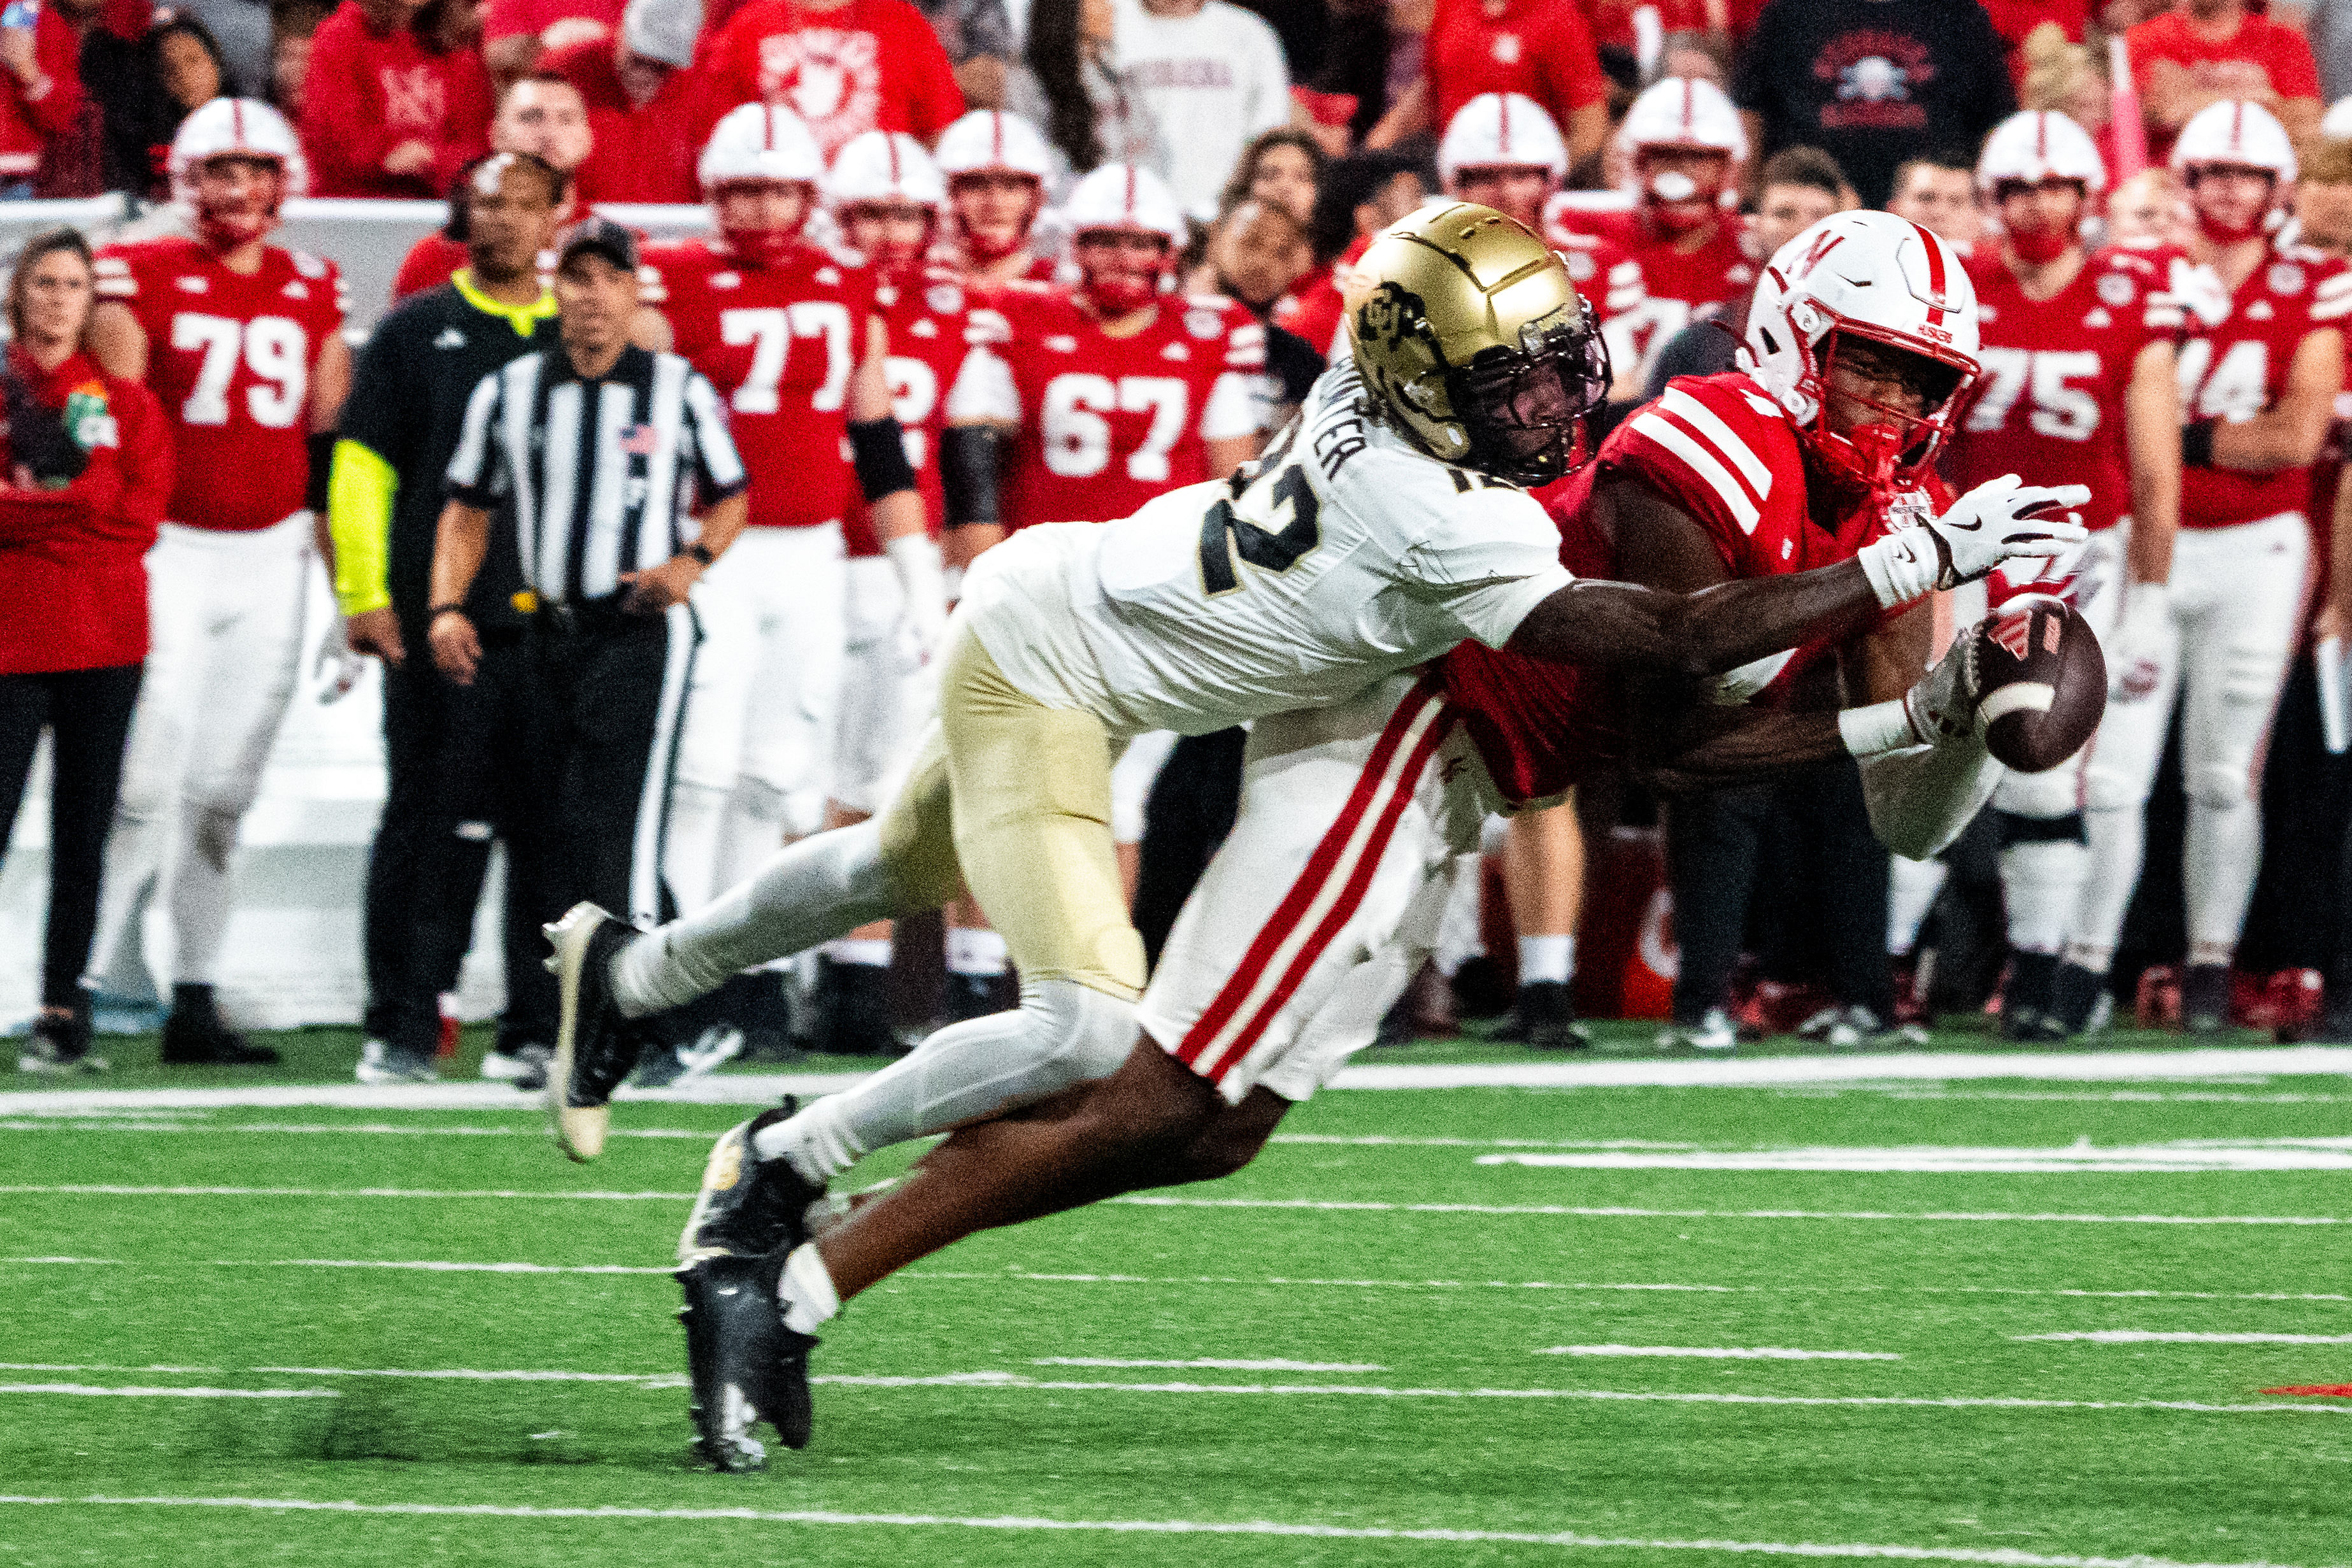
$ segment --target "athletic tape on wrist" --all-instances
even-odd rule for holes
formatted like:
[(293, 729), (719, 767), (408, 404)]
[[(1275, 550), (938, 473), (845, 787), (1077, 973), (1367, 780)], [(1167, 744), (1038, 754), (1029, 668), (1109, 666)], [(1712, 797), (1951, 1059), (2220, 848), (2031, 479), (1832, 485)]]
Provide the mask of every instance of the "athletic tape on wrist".
[(1898, 699), (1841, 710), (1838, 721), (1841, 738), (1848, 752), (1858, 758), (1870, 758), (1920, 744), (1905, 702)]
[(1934, 588), (1940, 568), (1938, 554), (1924, 529), (1907, 529), (1883, 538), (1857, 552), (1856, 556), (1882, 607), (1893, 608), (1924, 596)]

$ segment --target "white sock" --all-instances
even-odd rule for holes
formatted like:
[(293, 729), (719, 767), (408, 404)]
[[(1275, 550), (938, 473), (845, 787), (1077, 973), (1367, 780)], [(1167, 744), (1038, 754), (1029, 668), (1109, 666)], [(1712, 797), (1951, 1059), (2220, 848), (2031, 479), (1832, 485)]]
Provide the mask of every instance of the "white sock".
[(2062, 951), (2081, 900), (2083, 885), (2088, 870), (2088, 851), (2083, 845), (2069, 841), (2042, 841), (2013, 844), (2000, 850), (1998, 860), (2011, 945), (2021, 952), (2054, 955)]
[(814, 1244), (806, 1242), (789, 1254), (778, 1282), (778, 1296), (786, 1327), (800, 1334), (812, 1334), (839, 1311), (841, 1304), (836, 1289)]
[(1007, 947), (1003, 936), (992, 930), (950, 928), (945, 934), (945, 960), (949, 973), (992, 978), (1006, 973), (1008, 965)]
[(884, 968), (889, 967), (893, 958), (893, 942), (891, 939), (861, 939), (843, 938), (827, 942), (822, 950), (825, 956), (836, 963)]
[(852, 1167), (867, 1151), (843, 1117), (844, 1098), (836, 1094), (817, 1099), (785, 1121), (762, 1129), (753, 1139), (753, 1152), (760, 1160), (784, 1159), (804, 1181), (823, 1188), (833, 1177)]
[(705, 907), (719, 889), (716, 885), (722, 834), (732, 790), (680, 779), (672, 787), (663, 858), (663, 876), (682, 912), (692, 913)]
[(1572, 975), (1575, 942), (1573, 935), (1557, 934), (1518, 937), (1518, 984), (1522, 985), (1548, 982), (1566, 984)]
[(1938, 860), (1916, 861), (1895, 856), (1891, 859), (1888, 946), (1891, 956), (1907, 957), (1916, 945), (1919, 932), (1945, 883), (1948, 869)]

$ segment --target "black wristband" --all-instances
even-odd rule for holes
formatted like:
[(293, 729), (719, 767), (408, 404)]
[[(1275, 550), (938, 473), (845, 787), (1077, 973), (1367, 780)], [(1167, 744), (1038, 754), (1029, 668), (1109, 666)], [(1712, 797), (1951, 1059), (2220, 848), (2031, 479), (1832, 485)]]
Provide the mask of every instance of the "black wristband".
[(948, 529), (969, 525), (993, 525), (1000, 521), (997, 475), (998, 431), (985, 425), (949, 426), (940, 437), (940, 460), (944, 497), (944, 524)]
[(901, 427), (896, 418), (887, 416), (877, 420), (849, 423), (847, 429), (856, 474), (864, 498), (870, 503), (915, 486), (916, 475), (906, 457)]
[(310, 433), (306, 441), (309, 462), (309, 470), (305, 492), (305, 507), (315, 513), (323, 513), (328, 510), (333, 449), (339, 437), (334, 431)]
[(2194, 421), (2183, 426), (2181, 439), (2183, 467), (2210, 468), (2215, 466), (2213, 451), (2217, 420), (2207, 418)]
[(685, 547), (682, 552), (697, 562), (706, 570), (714, 564), (719, 556), (698, 539)]
[(455, 602), (442, 604), (432, 607), (428, 616), (428, 626), (441, 616), (447, 614), (457, 614), (469, 616), (466, 606), (463, 603)]

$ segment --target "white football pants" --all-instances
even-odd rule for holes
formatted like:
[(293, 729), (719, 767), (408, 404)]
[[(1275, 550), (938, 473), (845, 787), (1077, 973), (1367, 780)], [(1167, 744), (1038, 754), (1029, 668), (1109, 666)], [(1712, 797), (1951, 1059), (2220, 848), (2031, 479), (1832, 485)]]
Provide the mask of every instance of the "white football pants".
[(151, 889), (164, 891), (176, 940), (172, 978), (177, 984), (215, 984), (231, 910), (231, 868), (243, 816), (259, 794), (262, 773), (299, 681), (306, 595), (312, 572), (312, 514), (304, 510), (266, 529), (237, 533), (164, 523), (148, 556), (151, 647), (126, 749), (121, 793), (106, 847), (99, 925), (89, 973), (108, 977)]

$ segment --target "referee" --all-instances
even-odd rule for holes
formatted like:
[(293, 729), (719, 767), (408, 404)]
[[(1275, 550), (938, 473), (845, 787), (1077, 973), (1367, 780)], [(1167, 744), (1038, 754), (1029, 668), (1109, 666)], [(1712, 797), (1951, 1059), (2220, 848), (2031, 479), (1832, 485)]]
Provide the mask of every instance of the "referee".
[(453, 988), (470, 939), (493, 826), (507, 844), (506, 1013), (482, 1073), (535, 1089), (556, 1024), (554, 985), (537, 961), (546, 900), (534, 888), (542, 857), (513, 795), (523, 768), (519, 720), (530, 695), (519, 570), (509, 548), (474, 584), (467, 602), (483, 645), (482, 671), (470, 689), (453, 686), (422, 656), (427, 632), (430, 569), (447, 463), (457, 444), (467, 403), (483, 376), (552, 339), (556, 300), (539, 277), (539, 254), (552, 245), (567, 181), (552, 167), (528, 153), (487, 157), (461, 183), (456, 198), (467, 205), (467, 265), (447, 284), (409, 299), (379, 324), (358, 361), (335, 447), (328, 506), (338, 595), (352, 647), (383, 659), (387, 795), (368, 869), (365, 939), (369, 994), (361, 1082), (431, 1081), (440, 1026), (437, 995)]
[(746, 477), (712, 386), (680, 356), (631, 346), (627, 333), (638, 304), (636, 245), (626, 228), (594, 217), (576, 227), (562, 245), (555, 279), (560, 342), (487, 375), (474, 392), (453, 459), (433, 563), (430, 642), (437, 668), (461, 686), (478, 679), (484, 645), (467, 597), (485, 564), (495, 514), (509, 518), (530, 610), (527, 637), (537, 685), (527, 746), (551, 847), (546, 892), (554, 910), (593, 900), (646, 928), (671, 915), (659, 876), (675, 749), (698, 632), (687, 600), (690, 587), (744, 526)]

